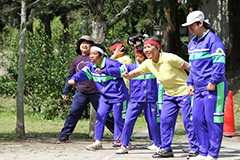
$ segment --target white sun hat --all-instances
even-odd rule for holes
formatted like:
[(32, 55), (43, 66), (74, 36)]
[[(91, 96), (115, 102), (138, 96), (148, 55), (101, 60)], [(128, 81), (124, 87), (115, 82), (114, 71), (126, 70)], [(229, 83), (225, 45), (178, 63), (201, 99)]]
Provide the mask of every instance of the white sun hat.
[(184, 26), (188, 26), (196, 22), (203, 21), (209, 24), (210, 24), (207, 18), (207, 20), (204, 20), (205, 17), (203, 12), (201, 11), (194, 11), (190, 13), (189, 13), (186, 19), (187, 22), (181, 25)]

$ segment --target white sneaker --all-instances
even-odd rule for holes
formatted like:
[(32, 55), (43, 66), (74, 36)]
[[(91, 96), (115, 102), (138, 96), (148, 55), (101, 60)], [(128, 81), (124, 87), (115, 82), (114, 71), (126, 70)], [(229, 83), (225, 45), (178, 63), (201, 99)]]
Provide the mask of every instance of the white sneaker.
[(203, 160), (217, 160), (219, 158), (214, 158), (209, 155)]
[(147, 149), (152, 150), (156, 150), (157, 148), (158, 147), (154, 145), (156, 144), (152, 144), (152, 145), (147, 147)]
[(87, 146), (86, 149), (89, 150), (99, 150), (103, 148), (102, 145), (103, 144), (99, 141), (97, 140), (92, 144)]
[(142, 149), (147, 149), (147, 147), (153, 145), (155, 143), (151, 142), (149, 144), (141, 146), (144, 148)]
[(205, 160), (206, 156), (199, 155), (195, 157), (190, 157), (189, 160)]
[(117, 153), (115, 154), (127, 154), (128, 152), (128, 150), (126, 146), (121, 146), (121, 148), (115, 152)]

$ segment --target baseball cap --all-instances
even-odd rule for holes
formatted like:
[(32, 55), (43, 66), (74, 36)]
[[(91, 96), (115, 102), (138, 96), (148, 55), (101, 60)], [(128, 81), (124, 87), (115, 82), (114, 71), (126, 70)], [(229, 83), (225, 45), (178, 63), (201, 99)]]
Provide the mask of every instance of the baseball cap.
[[(194, 11), (190, 13), (189, 13), (186, 19), (187, 22), (181, 25), (184, 27), (184, 26), (188, 26), (196, 22), (201, 21), (206, 21), (204, 19), (205, 17), (203, 12), (201, 11)], [(209, 23), (208, 21), (207, 23)]]

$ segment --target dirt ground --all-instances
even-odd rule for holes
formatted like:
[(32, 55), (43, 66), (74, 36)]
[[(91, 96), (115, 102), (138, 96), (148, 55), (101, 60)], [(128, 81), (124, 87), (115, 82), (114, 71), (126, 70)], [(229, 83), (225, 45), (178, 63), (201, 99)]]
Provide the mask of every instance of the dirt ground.
[[(107, 140), (103, 141), (103, 150), (93, 151), (88, 151), (84, 148), (93, 142), (90, 140), (71, 140), (71, 143), (56, 144), (56, 139), (43, 139), (29, 139), (25, 141), (19, 142), (14, 141), (8, 142), (0, 142), (0, 160), (136, 160), (140, 160), (153, 159), (152, 155), (155, 151), (148, 150), (141, 147), (150, 142), (142, 139), (136, 139), (132, 142), (133, 148), (128, 154), (120, 155), (114, 154), (117, 149), (111, 146), (112, 140)], [(219, 160), (240, 160), (240, 139), (224, 138), (221, 149), (220, 153)], [(184, 142), (180, 143), (173, 143), (172, 147), (174, 154), (174, 158), (166, 158), (164, 159), (182, 160), (186, 160), (187, 153), (182, 153), (182, 148), (189, 147), (188, 142)]]

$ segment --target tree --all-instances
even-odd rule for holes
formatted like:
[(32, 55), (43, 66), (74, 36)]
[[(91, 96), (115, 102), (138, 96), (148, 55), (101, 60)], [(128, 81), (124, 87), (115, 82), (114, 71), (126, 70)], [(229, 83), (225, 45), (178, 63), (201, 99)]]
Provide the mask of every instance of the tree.
[(24, 78), (25, 70), (25, 66), (26, 58), (25, 60), (26, 46), (26, 41), (25, 43), (26, 37), (26, 1), (24, 0), (22, 0), (21, 5), (21, 19), (20, 32), (19, 51), (19, 62), (18, 75), (17, 94), (17, 116), (16, 133), (18, 138), (24, 139), (25, 137), (24, 117), (24, 95), (23, 97), (24, 91), (24, 82), (25, 84)]
[(166, 2), (167, 6), (165, 9), (165, 17), (167, 22), (166, 29), (164, 35), (164, 51), (169, 52), (175, 53), (175, 54), (179, 53), (177, 51), (181, 48), (180, 45), (180, 36), (179, 32), (178, 9), (178, 2), (177, 4), (176, 0), (167, 0)]
[(104, 44), (105, 42), (106, 33), (107, 33), (109, 29), (122, 19), (129, 13), (136, 1), (137, 0), (129, 0), (127, 6), (120, 12), (116, 14), (111, 18), (107, 20), (104, 19), (103, 10), (104, 12), (104, 4), (105, 0), (88, 0), (87, 3), (89, 7), (91, 13), (93, 17), (92, 26), (92, 38), (98, 43)]
[[(240, 1), (229, 0), (228, 3), (229, 21), (229, 51), (228, 53), (229, 61), (227, 61), (227, 65), (232, 69), (234, 68), (232, 67), (239, 65), (240, 57), (239, 53), (238, 53), (240, 49), (239, 41), (238, 39), (240, 35), (239, 26), (240, 28), (240, 22), (238, 16), (240, 14), (240, 10), (238, 8), (239, 4), (240, 6)], [(236, 68), (237, 70), (237, 67)]]

